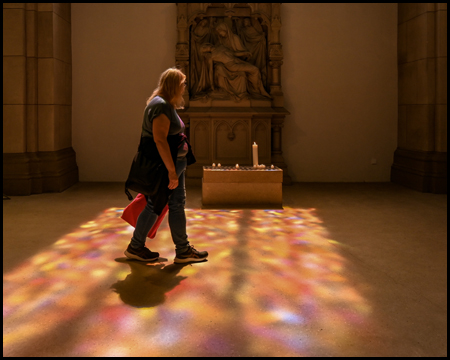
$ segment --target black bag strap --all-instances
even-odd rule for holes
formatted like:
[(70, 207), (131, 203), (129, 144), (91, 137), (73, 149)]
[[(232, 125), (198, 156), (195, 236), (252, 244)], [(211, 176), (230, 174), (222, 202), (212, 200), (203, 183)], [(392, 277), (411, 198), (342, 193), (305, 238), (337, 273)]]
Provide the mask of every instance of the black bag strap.
[(128, 199), (128, 200), (132, 201), (133, 199), (133, 198), (127, 187), (125, 185), (125, 194), (127, 195)]

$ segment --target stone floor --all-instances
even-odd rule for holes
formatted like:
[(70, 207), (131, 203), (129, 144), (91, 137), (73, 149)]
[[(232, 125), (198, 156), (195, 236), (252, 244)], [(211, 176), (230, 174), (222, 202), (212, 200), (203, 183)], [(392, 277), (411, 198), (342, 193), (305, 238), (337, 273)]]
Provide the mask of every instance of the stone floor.
[(184, 265), (173, 264), (174, 253), (167, 221), (163, 221), (155, 239), (147, 241), (147, 247), (162, 254), (154, 264), (127, 260), (123, 253), (133, 231), (119, 216), (128, 202), (120, 183), (79, 183), (64, 192), (11, 198), (3, 201), (3, 356), (447, 356), (447, 196), (421, 193), (390, 183), (361, 184), (297, 183), (283, 188), (283, 210), (201, 209), (201, 187), (188, 186), (186, 209), (189, 239), (196, 248), (209, 251), (208, 262)]

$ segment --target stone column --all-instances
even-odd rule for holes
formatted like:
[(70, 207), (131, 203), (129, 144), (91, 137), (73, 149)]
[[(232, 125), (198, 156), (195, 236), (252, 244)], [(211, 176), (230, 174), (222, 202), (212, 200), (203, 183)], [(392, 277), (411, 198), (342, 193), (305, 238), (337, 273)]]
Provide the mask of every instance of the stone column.
[(398, 15), (399, 19), (398, 32), (399, 104), (398, 137), (398, 147), (394, 155), (394, 161), (391, 171), (391, 181), (423, 192), (442, 193), (447, 193), (447, 5), (434, 3), (399, 3)]
[[(186, 75), (186, 79), (189, 83), (189, 37), (188, 31), (189, 25), (187, 19), (188, 16), (187, 11), (187, 3), (177, 3), (177, 22), (178, 38), (176, 46), (176, 55), (175, 53), (177, 67)], [(185, 107), (189, 107), (189, 93), (187, 89), (183, 97), (185, 101)]]
[(287, 170), (287, 166), (284, 161), (282, 154), (282, 130), (284, 123), (284, 115), (273, 115), (271, 122), (271, 142), (272, 146), (271, 157), (271, 163), (277, 166), (283, 170), (283, 185), (291, 185), (292, 181), (289, 175)]
[(3, 192), (7, 195), (28, 195), (36, 193), (63, 191), (78, 181), (78, 170), (71, 141), (71, 49), (70, 4), (42, 3), (3, 3), (3, 10), (3, 127)]
[[(283, 57), (282, 46), (280, 40), (281, 21), (280, 10), (280, 3), (272, 3), (272, 8), (269, 39), (269, 67), (271, 74), (269, 75), (270, 83), (270, 94), (273, 98), (272, 102), (272, 106), (276, 108), (284, 106), (284, 96), (281, 84), (281, 67), (283, 63)], [(287, 166), (282, 155), (282, 130), (284, 123), (285, 115), (273, 115), (271, 123), (271, 129), (272, 147), (271, 156), (273, 164), (283, 169), (283, 185), (291, 185), (292, 181), (289, 175), (288, 176)]]
[(281, 21), (280, 14), (280, 3), (272, 3), (272, 16), (270, 25), (269, 42), (269, 67), (271, 74), (269, 75), (270, 83), (270, 93), (273, 98), (273, 107), (284, 107), (284, 98), (281, 86), (281, 67), (283, 58), (282, 47), (280, 40)]

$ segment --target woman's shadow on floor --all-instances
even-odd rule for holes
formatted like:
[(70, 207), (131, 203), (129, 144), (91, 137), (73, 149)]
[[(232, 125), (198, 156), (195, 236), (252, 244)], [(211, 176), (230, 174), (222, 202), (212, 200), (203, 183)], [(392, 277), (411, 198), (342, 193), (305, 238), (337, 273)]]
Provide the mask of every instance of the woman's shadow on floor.
[(153, 307), (164, 303), (166, 297), (166, 293), (176, 287), (183, 280), (188, 277), (177, 275), (184, 266), (191, 265), (190, 263), (182, 264), (175, 264), (166, 265), (160, 262), (148, 263), (119, 258), (115, 260), (122, 263), (126, 263), (131, 267), (131, 272), (124, 280), (120, 280), (113, 284), (111, 287), (120, 297), (124, 303), (134, 307)]

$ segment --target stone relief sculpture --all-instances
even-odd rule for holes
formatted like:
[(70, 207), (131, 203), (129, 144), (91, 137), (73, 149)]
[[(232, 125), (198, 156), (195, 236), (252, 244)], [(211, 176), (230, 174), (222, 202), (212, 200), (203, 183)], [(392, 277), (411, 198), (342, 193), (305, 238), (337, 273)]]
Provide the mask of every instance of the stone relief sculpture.
[(198, 184), (202, 184), (203, 166), (214, 163), (229, 164), (252, 164), (251, 149), (255, 141), (258, 145), (260, 152), (260, 162), (277, 166), (283, 170), (283, 184), (292, 183), (282, 153), (282, 130), (285, 118), (289, 113), (284, 107), (284, 96), (281, 81), (281, 71), (283, 63), (283, 52), (280, 37), (281, 22), (280, 3), (177, 3), (177, 27), (178, 35), (175, 54), (175, 64), (186, 74), (189, 88), (184, 95), (185, 109), (177, 111), (186, 126), (186, 132), (198, 161), (190, 167), (187, 173), (187, 179)]
[(212, 29), (211, 29), (209, 20), (203, 19), (192, 29), (191, 40), (191, 59), (192, 67), (190, 83), (191, 81), (191, 92), (195, 94), (199, 94), (208, 90), (208, 84), (206, 81), (200, 82), (200, 79), (207, 79), (204, 73), (202, 77), (202, 71), (206, 71), (206, 65), (204, 56), (201, 54), (200, 49), (203, 43), (216, 43), (215, 36)]
[[(270, 95), (266, 92), (263, 86), (259, 69), (255, 66), (247, 62), (240, 59), (239, 56), (248, 57), (252, 55), (247, 51), (233, 51), (223, 45), (214, 45), (206, 43), (201, 46), (201, 51), (207, 59), (207, 64), (209, 76), (209, 81), (213, 94), (220, 96), (225, 93), (232, 95), (237, 101), (250, 95), (253, 98), (262, 98), (266, 97), (270, 99)], [(220, 93), (215, 93), (217, 87)]]
[[(236, 102), (245, 98), (262, 99), (272, 99), (264, 87), (266, 77), (266, 39), (258, 20), (254, 20), (257, 30), (249, 18), (243, 20), (239, 18), (233, 18), (232, 26), (230, 26), (230, 19), (217, 19), (212, 17), (208, 19), (201, 19), (191, 32), (191, 83), (191, 100), (206, 99), (210, 97), (221, 99), (233, 98)], [(234, 33), (232, 28), (236, 28), (240, 35)]]

